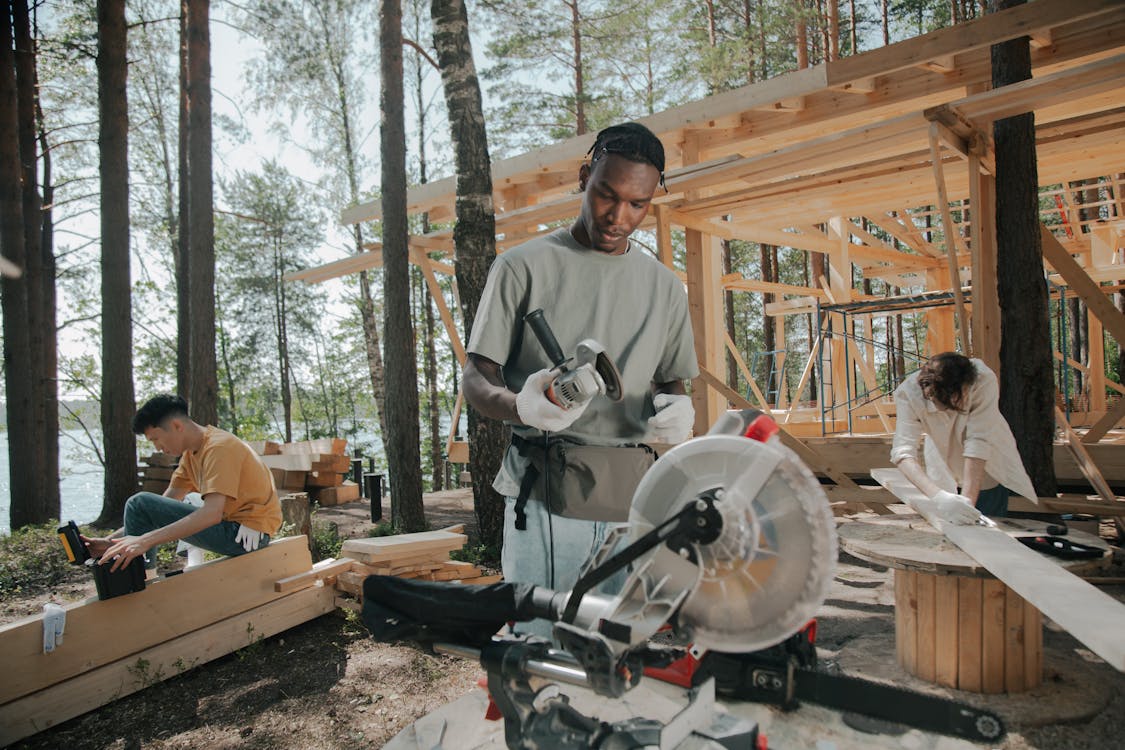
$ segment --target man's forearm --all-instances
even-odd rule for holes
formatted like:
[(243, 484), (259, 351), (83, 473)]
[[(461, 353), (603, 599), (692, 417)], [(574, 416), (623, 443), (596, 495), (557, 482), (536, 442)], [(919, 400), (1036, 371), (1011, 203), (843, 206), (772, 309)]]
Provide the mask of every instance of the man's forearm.
[(489, 418), (521, 423), (516, 406), (516, 393), (508, 389), (504, 381), (499, 364), (485, 358), (469, 354), (463, 370), (462, 390), (467, 401), (481, 414)]

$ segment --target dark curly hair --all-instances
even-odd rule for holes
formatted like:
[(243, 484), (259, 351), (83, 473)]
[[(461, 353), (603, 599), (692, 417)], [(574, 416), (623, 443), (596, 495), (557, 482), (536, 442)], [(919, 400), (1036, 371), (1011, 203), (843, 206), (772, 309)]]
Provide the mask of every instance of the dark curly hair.
[(602, 129), (597, 135), (594, 144), (587, 153), (591, 166), (607, 154), (614, 154), (636, 163), (646, 163), (656, 168), (660, 175), (659, 186), (664, 186), (665, 153), (662, 143), (654, 133), (642, 124), (634, 122), (628, 122)]
[(188, 417), (188, 404), (181, 396), (170, 394), (161, 394), (151, 398), (142, 405), (135, 414), (132, 425), (134, 433), (139, 435), (144, 434), (145, 430), (151, 427), (159, 427), (168, 418), (174, 416)]
[(976, 369), (970, 359), (956, 352), (944, 352), (933, 357), (919, 369), (918, 382), (924, 397), (937, 403), (946, 408), (959, 411), (963, 410), (962, 397), (964, 387), (973, 383), (977, 375)]

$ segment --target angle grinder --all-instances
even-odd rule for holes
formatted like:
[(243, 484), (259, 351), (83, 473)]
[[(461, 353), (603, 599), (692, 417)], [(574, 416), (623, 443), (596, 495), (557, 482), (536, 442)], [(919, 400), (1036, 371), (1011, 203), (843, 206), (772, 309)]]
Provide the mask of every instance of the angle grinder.
[(555, 376), (545, 393), (550, 401), (565, 410), (580, 406), (596, 396), (603, 395), (615, 402), (621, 401), (623, 396), (620, 373), (602, 345), (593, 339), (585, 339), (579, 343), (573, 357), (565, 357), (560, 346), (544, 316), (542, 308), (528, 313), (524, 318), (534, 333), (552, 363)]

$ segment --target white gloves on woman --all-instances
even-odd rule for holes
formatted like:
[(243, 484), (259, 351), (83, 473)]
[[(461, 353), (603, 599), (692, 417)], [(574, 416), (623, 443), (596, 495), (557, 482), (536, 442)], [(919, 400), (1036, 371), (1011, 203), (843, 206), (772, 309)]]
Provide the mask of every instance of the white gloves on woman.
[(580, 418), (589, 405), (590, 401), (566, 410), (547, 399), (545, 391), (555, 376), (551, 370), (543, 369), (532, 374), (528, 377), (521, 391), (517, 394), (516, 405), (518, 415), (522, 423), (545, 432), (557, 432), (565, 430)]
[(645, 437), (646, 441), (674, 444), (681, 443), (691, 437), (695, 416), (690, 395), (660, 394), (654, 395), (653, 402), (657, 410), (655, 415), (649, 419)]
[(944, 490), (940, 490), (930, 498), (935, 504), (937, 513), (943, 520), (956, 525), (970, 525), (979, 522), (983, 516), (980, 512), (967, 497)]

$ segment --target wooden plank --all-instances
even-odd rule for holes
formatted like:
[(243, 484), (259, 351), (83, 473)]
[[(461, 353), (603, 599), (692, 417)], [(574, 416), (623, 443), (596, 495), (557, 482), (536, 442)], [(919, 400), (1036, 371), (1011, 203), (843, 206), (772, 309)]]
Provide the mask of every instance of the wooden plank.
[(1099, 286), (1073, 258), (1048, 228), (1040, 223), (1040, 230), (1044, 257), (1058, 272), (1077, 295), (1085, 302), (1090, 313), (1096, 316), (1107, 330), (1121, 346), (1125, 346), (1125, 317), (1106, 296)]
[(341, 554), (354, 558), (368, 564), (389, 561), (432, 552), (445, 552), (463, 547), (468, 538), (463, 534), (457, 534), (441, 531), (431, 531), (363, 539), (346, 540), (341, 547)]
[(972, 356), (966, 332), (968, 327), (957, 259), (960, 236), (952, 221), (941, 156), (941, 145), (939, 139), (938, 122), (930, 123), (930, 151), (935, 180), (938, 202), (940, 209), (950, 281), (954, 296), (956, 315), (955, 328), (960, 350), (967, 356)]
[[(0, 745), (7, 745), (176, 675), (330, 612), (334, 609), (334, 590), (328, 587), (312, 587), (303, 589), (96, 668), (82, 673), (70, 679), (0, 706)], [(66, 639), (72, 637), (68, 621)], [(137, 669), (143, 662), (144, 670)]]
[(893, 569), (893, 575), (894, 595), (896, 606), (894, 622), (895, 628), (896, 662), (903, 667), (907, 662), (907, 650), (912, 643), (913, 634), (908, 632), (906, 626), (905, 607), (903, 603), (907, 601), (908, 593), (908, 577), (914, 574), (912, 570)]
[(1070, 427), (1065, 416), (1059, 407), (1055, 405), (1055, 420), (1066, 436), (1066, 443), (1083, 473), (1102, 499), (1110, 503), (1116, 503), (1116, 497), (1110, 489), (1103, 476), (1085, 448), (1082, 442)]
[(917, 658), (915, 675), (928, 682), (934, 682), (936, 678), (936, 635), (935, 602), (936, 576), (919, 572), (916, 579), (917, 647)]
[(958, 578), (953, 576), (935, 576), (935, 681), (939, 684), (954, 688), (958, 687), (959, 645), (959, 623), (960, 623)]
[(1042, 635), (1042, 619), (1039, 610), (1025, 601), (1024, 614), (1025, 661), (1024, 666), (1025, 689), (1029, 690), (1038, 686), (1042, 681), (1042, 656), (1043, 652)]
[(1004, 681), (1006, 692), (1021, 692), (1025, 686), (1025, 655), (1026, 641), (1024, 631), (1024, 600), (1011, 589), (1006, 587), (1004, 608), (1005, 634)]
[(834, 61), (827, 65), (826, 76), (828, 86), (839, 86), (879, 75), (886, 75), (905, 68), (968, 52), (1054, 26), (1106, 13), (1119, 6), (1118, 0), (1040, 0), (1040, 2), (992, 13), (913, 39), (907, 40)]
[(1111, 429), (1115, 427), (1122, 419), (1125, 419), (1125, 397), (1118, 400), (1114, 407), (1110, 410), (1083, 435), (1081, 439), (1081, 443), (1097, 443)]
[(944, 524), (935, 514), (932, 502), (920, 492), (896, 469), (875, 469), (871, 474), (877, 481), (917, 510), (954, 543), (1017, 593), (1119, 671), (1125, 671), (1125, 615), (1125, 605), (1072, 574), (1054, 562), (1031, 550), (1003, 532), (984, 526), (959, 526)]
[(265, 455), (259, 457), (264, 465), (272, 469), (278, 469), (286, 471), (296, 471), (307, 472), (311, 471), (313, 459), (310, 454), (281, 454), (277, 455)]
[(1005, 604), (1005, 584), (998, 580), (983, 580), (982, 588), (982, 692), (992, 694), (1004, 692), (1005, 628), (1004, 624)]
[(959, 619), (958, 624), (958, 689), (980, 693), (982, 689), (982, 612), (983, 580), (978, 578), (957, 578)]
[(343, 438), (321, 438), (319, 439), (280, 444), (279, 449), (281, 454), (292, 455), (311, 455), (324, 454), (347, 455), (347, 441)]
[(152, 582), (144, 591), (105, 600), (98, 600), (66, 606), (66, 640), (50, 654), (43, 654), (42, 618), (39, 614), (0, 627), (0, 653), (4, 654), (5, 678), (0, 684), (0, 703), (5, 703), (87, 671), (278, 598), (272, 587), (276, 580), (309, 570), (312, 564), (306, 536), (283, 538), (260, 550), (235, 558), (225, 558), (204, 564), (184, 574)]
[(274, 591), (280, 593), (287, 593), (315, 585), (319, 581), (323, 581), (338, 576), (340, 573), (350, 571), (357, 562), (348, 558), (337, 559), (329, 558), (316, 563), (312, 570), (278, 580), (274, 582)]
[(916, 674), (918, 658), (918, 614), (917, 583), (919, 574), (913, 571), (896, 571), (896, 578), (902, 572), (902, 579), (901, 598), (896, 597), (896, 617), (902, 617), (902, 631), (906, 637), (902, 652), (901, 666), (910, 674)]

